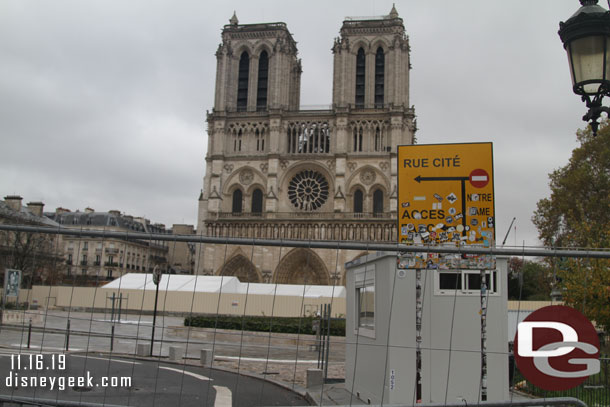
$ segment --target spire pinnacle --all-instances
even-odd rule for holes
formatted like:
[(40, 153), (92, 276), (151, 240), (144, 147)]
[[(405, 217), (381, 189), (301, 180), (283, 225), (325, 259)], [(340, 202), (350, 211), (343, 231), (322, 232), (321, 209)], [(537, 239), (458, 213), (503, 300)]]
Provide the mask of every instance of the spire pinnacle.
[(239, 21), (236, 15), (236, 14), (235, 10), (234, 13), (230, 20), (229, 21), (231, 25), (238, 25)]

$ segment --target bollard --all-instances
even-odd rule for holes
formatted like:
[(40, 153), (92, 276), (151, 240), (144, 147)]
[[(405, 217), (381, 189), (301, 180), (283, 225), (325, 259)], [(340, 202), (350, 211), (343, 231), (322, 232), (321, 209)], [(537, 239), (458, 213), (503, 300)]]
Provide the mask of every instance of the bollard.
[(170, 346), (169, 349), (169, 360), (174, 361), (181, 361), (184, 355), (184, 349), (180, 347), (176, 346)]
[(136, 356), (149, 356), (151, 352), (150, 349), (150, 345), (146, 343), (138, 343), (136, 346)]
[(321, 369), (317, 369), (311, 368), (306, 370), (306, 388), (309, 388), (319, 386), (324, 384), (323, 374), (323, 370)]
[(30, 317), (29, 321), (28, 334), (27, 348), (30, 349), (31, 342), (32, 326), (32, 320)]
[(210, 367), (212, 363), (213, 358), (212, 351), (211, 349), (201, 349), (200, 352), (200, 362), (202, 366), (206, 367)]
[(66, 336), (65, 343), (65, 350), (68, 351), (69, 349), (70, 330), (70, 320), (67, 320)]

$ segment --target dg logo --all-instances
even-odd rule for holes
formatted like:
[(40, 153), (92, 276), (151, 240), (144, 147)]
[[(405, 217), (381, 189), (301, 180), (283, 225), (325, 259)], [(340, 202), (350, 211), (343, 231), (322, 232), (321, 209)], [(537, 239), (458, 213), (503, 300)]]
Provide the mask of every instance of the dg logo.
[(599, 354), (599, 340), (595, 328), (585, 316), (573, 308), (562, 306), (547, 306), (532, 313), (522, 322), (518, 324), (517, 332), (514, 339), (515, 361), (520, 371), (526, 379), (539, 388), (551, 391), (566, 390), (582, 384), (590, 375), (599, 373), (600, 369)]

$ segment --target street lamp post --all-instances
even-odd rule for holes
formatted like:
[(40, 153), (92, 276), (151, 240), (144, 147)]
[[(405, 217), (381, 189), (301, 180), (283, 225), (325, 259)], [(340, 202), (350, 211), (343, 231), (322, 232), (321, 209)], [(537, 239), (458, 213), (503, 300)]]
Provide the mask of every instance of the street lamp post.
[(154, 340), (156, 320), (157, 308), (158, 297), (159, 287), (160, 279), (161, 281), (162, 272), (159, 266), (155, 266), (153, 270), (153, 281), (156, 286), (155, 298), (153, 316), (152, 329), (151, 336), (150, 355), (152, 358), (153, 354)]
[(604, 112), (610, 116), (610, 108), (603, 106), (602, 102), (603, 96), (610, 96), (610, 12), (597, 4), (599, 0), (580, 0), (581, 6), (568, 20), (560, 23), (559, 35), (567, 52), (569, 61), (574, 93), (581, 95), (589, 110), (582, 119), (590, 124), (594, 135), (596, 135), (599, 124), (598, 120)]

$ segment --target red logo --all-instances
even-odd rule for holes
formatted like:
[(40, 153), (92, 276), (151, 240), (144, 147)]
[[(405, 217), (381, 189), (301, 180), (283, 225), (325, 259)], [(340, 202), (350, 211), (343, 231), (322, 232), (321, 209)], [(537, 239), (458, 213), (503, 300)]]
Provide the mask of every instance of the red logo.
[(566, 390), (582, 384), (592, 374), (600, 372), (599, 351), (599, 339), (595, 329), (591, 323), (583, 314), (572, 308), (564, 306), (547, 306), (532, 313), (522, 322), (518, 326), (514, 341), (515, 361), (520, 371), (526, 379), (539, 388), (551, 391)]

